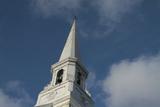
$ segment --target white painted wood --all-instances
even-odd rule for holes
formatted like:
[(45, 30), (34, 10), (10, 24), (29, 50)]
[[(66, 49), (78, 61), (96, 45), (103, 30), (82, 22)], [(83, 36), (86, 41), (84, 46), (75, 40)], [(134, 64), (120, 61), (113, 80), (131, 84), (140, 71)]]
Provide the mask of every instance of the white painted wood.
[[(77, 54), (78, 56), (78, 54), (76, 50), (76, 39), (75, 34), (76, 24), (75, 26), (76, 21), (74, 19), (70, 33), (67, 40), (59, 61), (51, 66), (52, 78), (51, 82), (46, 86), (44, 88), (39, 94), (38, 97), (35, 107), (93, 107), (94, 103), (88, 91), (86, 91), (85, 86), (85, 81), (87, 77), (88, 73), (86, 70), (79, 61)], [(63, 69), (63, 78), (62, 82), (56, 85), (55, 83), (56, 83), (57, 72), (62, 69)], [(77, 83), (77, 72), (81, 72), (82, 74), (82, 85), (79, 86)]]

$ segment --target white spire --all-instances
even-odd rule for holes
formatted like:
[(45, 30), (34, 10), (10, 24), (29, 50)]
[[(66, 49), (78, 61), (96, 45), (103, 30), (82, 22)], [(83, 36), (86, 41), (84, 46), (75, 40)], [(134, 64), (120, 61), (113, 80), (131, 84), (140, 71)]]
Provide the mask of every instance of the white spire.
[(70, 32), (64, 47), (59, 60), (60, 61), (64, 60), (62, 59), (71, 58), (79, 58), (78, 51), (78, 49), (76, 37), (76, 19), (74, 19)]

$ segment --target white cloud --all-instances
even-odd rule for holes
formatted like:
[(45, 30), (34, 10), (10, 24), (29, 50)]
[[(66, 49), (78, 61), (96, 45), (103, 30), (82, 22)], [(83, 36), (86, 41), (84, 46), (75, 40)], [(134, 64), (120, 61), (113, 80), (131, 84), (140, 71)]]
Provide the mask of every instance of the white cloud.
[[(92, 29), (93, 34), (87, 34), (89, 33), (85, 30), (86, 28), (86, 24), (80, 29), (84, 29), (84, 30), (80, 32), (84, 34), (84, 37), (88, 37), (88, 35), (92, 35), (95, 37), (102, 37), (107, 36), (115, 30), (117, 26), (117, 24), (121, 22), (123, 17), (130, 13), (140, 5), (144, 0), (92, 0), (88, 1), (82, 0), (31, 0), (32, 2), (32, 11), (41, 15), (48, 18), (48, 17), (53, 16), (63, 17), (68, 20), (69, 17), (81, 13), (81, 14), (86, 13), (83, 11), (88, 11), (88, 14), (94, 10), (95, 13), (93, 14), (98, 14), (99, 18), (94, 20), (98, 20), (94, 22), (97, 23), (97, 26), (105, 28), (104, 30), (100, 29), (98, 29), (94, 31)], [(83, 22), (81, 19), (81, 23)]]
[[(45, 16), (55, 15), (56, 14), (70, 12), (68, 13), (72, 14), (72, 12), (78, 10), (76, 9), (81, 9), (83, 8), (82, 3), (88, 4), (88, 6), (92, 5), (95, 10), (97, 10), (97, 11), (101, 18), (108, 21), (119, 22), (120, 20), (125, 14), (130, 12), (143, 2), (145, 0), (93, 0), (85, 2), (83, 1), (85, 0), (30, 0), (32, 1), (32, 5), (36, 11), (37, 12), (41, 13)], [(90, 7), (89, 9), (91, 9)], [(85, 11), (84, 9), (83, 11)]]
[(65, 14), (69, 12), (71, 13), (76, 11), (76, 10), (80, 8), (81, 2), (83, 0), (32, 0), (32, 5), (36, 13), (37, 12), (41, 14), (45, 17), (48, 17), (54, 15), (58, 15), (56, 14), (60, 15)]
[[(94, 32), (95, 36), (95, 37), (102, 38), (100, 37), (105, 37), (111, 35), (111, 33), (115, 31), (122, 21), (125, 16), (128, 16), (128, 14), (132, 14), (132, 12), (140, 6), (144, 0), (94, 0), (93, 6), (97, 12), (97, 13), (99, 17), (98, 21), (99, 25), (99, 27), (104, 28), (106, 29), (102, 30), (97, 30)], [(102, 35), (99, 35), (100, 34)]]
[(123, 61), (118, 64), (116, 64), (111, 67), (110, 74), (104, 81), (103, 89), (106, 94), (108, 95), (106, 98), (106, 103), (107, 107), (159, 107), (160, 103), (160, 55), (152, 57), (141, 57), (137, 59), (132, 61), (126, 60)]
[(95, 6), (98, 6), (97, 9), (101, 18), (102, 19), (109, 22), (109, 24), (112, 23), (116, 23), (120, 22), (122, 17), (128, 13), (129, 13), (133, 10), (145, 0), (99, 0), (97, 1)]
[(0, 107), (27, 107), (31, 106), (33, 102), (32, 99), (23, 87), (22, 87), (20, 82), (18, 81), (12, 81), (8, 83), (7, 83), (6, 87), (2, 89), (1, 87), (0, 90)]

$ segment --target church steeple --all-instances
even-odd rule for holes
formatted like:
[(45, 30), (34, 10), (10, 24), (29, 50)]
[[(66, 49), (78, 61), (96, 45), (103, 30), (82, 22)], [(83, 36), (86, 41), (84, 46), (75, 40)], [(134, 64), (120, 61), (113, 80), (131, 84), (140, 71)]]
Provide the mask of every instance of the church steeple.
[(70, 31), (67, 39), (64, 47), (60, 57), (59, 60), (60, 61), (61, 61), (67, 58), (78, 58), (79, 59), (78, 47), (77, 43), (76, 34), (76, 18), (74, 18)]
[(93, 107), (94, 105), (94, 103), (90, 95), (86, 90), (85, 83), (87, 78), (88, 72), (84, 67), (79, 60), (79, 56), (77, 43), (76, 36), (76, 19), (74, 19), (69, 34), (62, 52), (58, 62), (54, 64), (51, 66), (52, 78), (51, 82), (39, 93), (36, 105), (34, 106), (37, 107)]

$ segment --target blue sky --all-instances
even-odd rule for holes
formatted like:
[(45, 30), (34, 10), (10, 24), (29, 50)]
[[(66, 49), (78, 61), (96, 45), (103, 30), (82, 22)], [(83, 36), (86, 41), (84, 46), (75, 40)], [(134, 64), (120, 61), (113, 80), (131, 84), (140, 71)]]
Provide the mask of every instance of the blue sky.
[[(96, 107), (158, 107), (159, 103), (158, 99), (160, 99), (160, 85), (156, 82), (160, 80), (160, 57), (159, 53), (160, 49), (160, 1), (158, 0), (97, 0), (87, 0), (89, 1), (81, 0), (5, 0), (0, 0), (0, 97), (0, 106), (7, 107), (14, 107), (28, 107), (34, 105), (38, 94), (51, 79), (50, 68), (51, 64), (57, 62), (69, 32), (72, 20), (75, 14), (77, 18), (78, 37), (82, 61), (86, 67), (90, 72), (88, 83), (90, 84), (88, 87), (93, 96)], [(139, 93), (143, 93), (140, 97)], [(7, 104), (4, 102), (12, 102)]]

